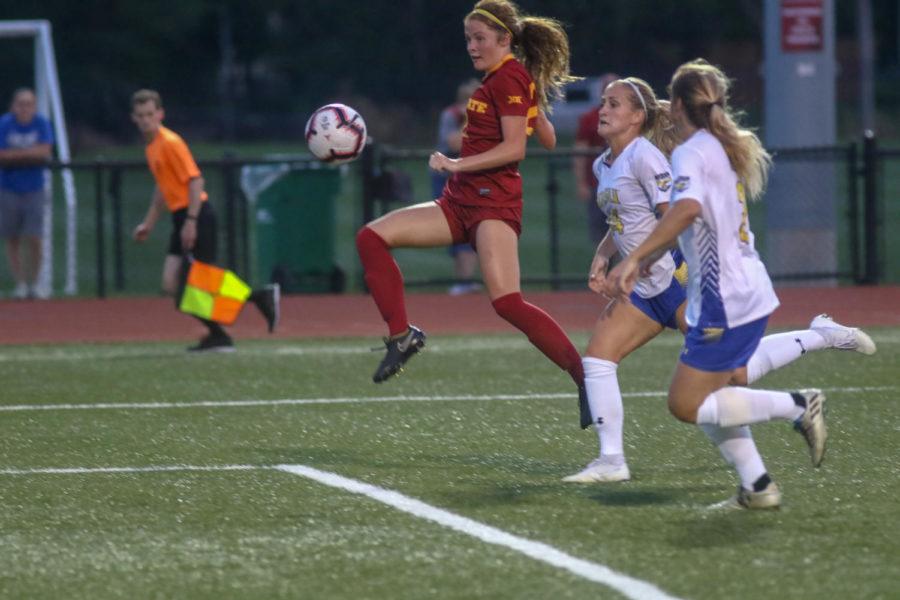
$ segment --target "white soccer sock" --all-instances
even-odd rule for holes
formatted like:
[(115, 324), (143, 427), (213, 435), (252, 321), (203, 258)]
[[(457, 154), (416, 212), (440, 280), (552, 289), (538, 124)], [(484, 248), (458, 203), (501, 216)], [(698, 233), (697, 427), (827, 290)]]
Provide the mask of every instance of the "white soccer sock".
[(697, 413), (697, 424), (710, 424), (722, 427), (731, 427), (769, 421), (775, 419), (794, 420), (803, 414), (804, 408), (797, 405), (790, 393), (764, 390), (755, 390), (743, 387), (724, 387), (709, 395), (700, 406)]
[(598, 434), (600, 446), (600, 456), (624, 455), (623, 444), (623, 432), (624, 412), (621, 394), (617, 377), (617, 364), (606, 360), (586, 356), (582, 360), (585, 377), (585, 386), (591, 412)]
[(736, 468), (743, 488), (753, 491), (755, 482), (766, 473), (766, 469), (751, 434), (750, 428), (746, 426), (732, 427), (721, 427), (709, 424), (704, 424), (699, 426), (709, 438), (719, 449), (725, 460)]
[(762, 338), (756, 350), (750, 358), (747, 367), (747, 373), (748, 383), (752, 384), (769, 372), (791, 363), (807, 352), (823, 349), (829, 346), (823, 336), (812, 330), (800, 330), (786, 333), (769, 335)]

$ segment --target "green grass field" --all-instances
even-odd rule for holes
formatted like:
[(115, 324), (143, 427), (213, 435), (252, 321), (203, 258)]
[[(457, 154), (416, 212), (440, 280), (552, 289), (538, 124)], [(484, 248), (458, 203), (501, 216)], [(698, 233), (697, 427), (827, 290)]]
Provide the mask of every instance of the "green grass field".
[[(591, 573), (606, 573), (600, 565), (659, 588), (642, 597), (719, 598), (895, 598), (900, 577), (900, 491), (898, 465), (900, 329), (872, 329), (879, 351), (874, 357), (830, 351), (814, 353), (759, 382), (770, 388), (823, 387), (828, 393), (830, 444), (824, 467), (811, 469), (804, 442), (783, 422), (753, 428), (768, 468), (785, 493), (782, 510), (764, 513), (719, 513), (704, 508), (734, 492), (736, 479), (701, 433), (667, 415), (663, 394), (677, 354), (679, 337), (665, 334), (623, 362), (619, 372), (626, 403), (626, 446), (633, 479), (628, 483), (578, 486), (558, 481), (594, 457), (596, 435), (579, 430), (572, 383), (520, 336), (434, 337), (401, 378), (378, 387), (368, 380), (380, 356), (366, 351), (377, 340), (245, 341), (235, 355), (186, 356), (180, 343), (0, 347), (0, 375), (4, 383), (0, 431), (0, 598), (318, 598), (634, 598), (639, 582), (625, 581), (619, 592), (565, 566), (588, 560)], [(441, 510), (563, 552), (562, 567), (438, 524), (364, 495), (335, 487), (336, 475), (399, 493)], [(272, 468), (277, 465), (303, 465), (326, 479)]]

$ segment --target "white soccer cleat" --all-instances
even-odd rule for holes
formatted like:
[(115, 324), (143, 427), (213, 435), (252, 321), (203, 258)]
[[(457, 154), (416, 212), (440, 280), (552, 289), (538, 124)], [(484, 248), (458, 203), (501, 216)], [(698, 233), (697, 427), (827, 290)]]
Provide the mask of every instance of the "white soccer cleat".
[(810, 329), (823, 336), (830, 347), (843, 350), (854, 350), (866, 355), (871, 355), (875, 353), (877, 348), (870, 336), (858, 328), (849, 327), (836, 323), (828, 314), (822, 314), (815, 317), (810, 324)]
[(626, 463), (619, 465), (610, 464), (602, 458), (598, 458), (589, 463), (583, 470), (577, 473), (563, 478), (562, 481), (572, 483), (605, 483), (626, 481), (630, 479), (630, 472)]
[(781, 493), (779, 488), (774, 482), (770, 482), (764, 490), (757, 492), (752, 491), (739, 487), (736, 495), (726, 500), (711, 505), (707, 508), (714, 510), (755, 510), (778, 509), (781, 503)]
[(796, 392), (803, 396), (806, 402), (806, 407), (803, 414), (794, 422), (794, 428), (803, 435), (809, 447), (811, 461), (814, 467), (819, 467), (823, 460), (828, 435), (824, 417), (824, 405), (826, 397), (819, 389), (809, 389)]

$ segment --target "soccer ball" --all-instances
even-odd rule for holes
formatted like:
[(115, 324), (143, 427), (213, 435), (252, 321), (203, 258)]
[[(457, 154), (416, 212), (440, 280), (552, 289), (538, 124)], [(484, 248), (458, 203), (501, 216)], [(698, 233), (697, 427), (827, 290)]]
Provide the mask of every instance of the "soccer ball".
[(324, 106), (313, 112), (305, 127), (305, 135), (309, 149), (316, 158), (330, 164), (342, 164), (353, 160), (359, 156), (365, 146), (367, 136), (365, 123), (362, 117), (353, 109), (343, 104), (333, 103)]

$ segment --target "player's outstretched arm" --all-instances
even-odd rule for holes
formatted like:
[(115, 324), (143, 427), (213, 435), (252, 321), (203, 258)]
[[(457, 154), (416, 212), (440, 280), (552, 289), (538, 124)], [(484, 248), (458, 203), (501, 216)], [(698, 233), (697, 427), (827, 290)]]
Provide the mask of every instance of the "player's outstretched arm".
[(451, 159), (438, 152), (433, 153), (429, 160), (429, 167), (435, 171), (452, 173), (459, 172), (472, 172), (481, 171), (521, 161), (525, 157), (527, 140), (526, 125), (526, 117), (512, 116), (502, 116), (501, 121), (503, 139), (499, 144), (484, 152), (458, 159)]
[(599, 243), (589, 271), (588, 287), (596, 293), (600, 294), (604, 293), (604, 288), (610, 259), (617, 251), (613, 237), (611, 232), (607, 231), (602, 241)]
[(164, 199), (158, 186), (154, 186), (154, 190), (152, 196), (150, 205), (143, 221), (134, 228), (133, 235), (133, 240), (140, 242), (145, 241), (154, 227), (164, 206)]
[(604, 291), (610, 297), (626, 299), (632, 290), (639, 274), (641, 266), (645, 260), (651, 257), (661, 249), (668, 248), (677, 238), (679, 234), (692, 224), (695, 219), (701, 215), (703, 206), (697, 201), (690, 198), (683, 198), (670, 207), (649, 236), (616, 267), (608, 275)]

